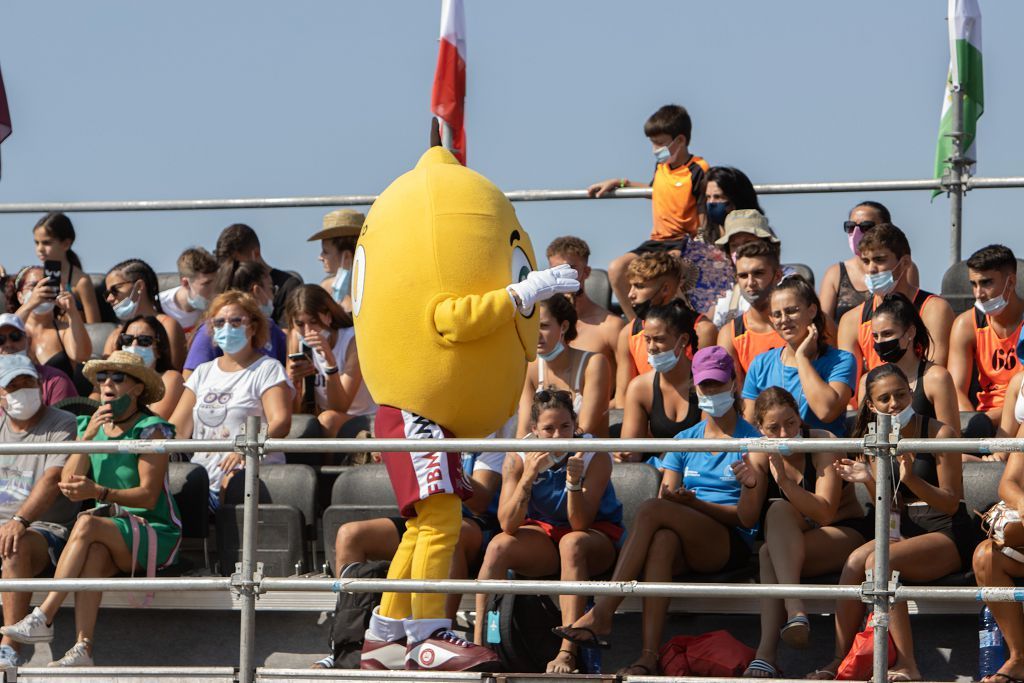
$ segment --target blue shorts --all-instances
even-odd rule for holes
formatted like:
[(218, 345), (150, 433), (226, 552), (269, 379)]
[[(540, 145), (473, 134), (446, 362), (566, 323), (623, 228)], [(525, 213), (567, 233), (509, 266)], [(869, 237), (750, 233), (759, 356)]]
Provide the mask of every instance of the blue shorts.
[(47, 543), (47, 550), (49, 558), (53, 568), (55, 568), (60, 555), (67, 543), (67, 531), (65, 530), (62, 536), (58, 529), (58, 525), (35, 522), (29, 526), (28, 531), (32, 531), (42, 536)]

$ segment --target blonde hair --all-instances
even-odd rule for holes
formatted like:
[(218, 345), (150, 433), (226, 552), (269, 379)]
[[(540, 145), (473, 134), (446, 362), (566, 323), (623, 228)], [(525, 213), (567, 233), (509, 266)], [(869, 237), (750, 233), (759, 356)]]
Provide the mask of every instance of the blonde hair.
[(242, 308), (250, 318), (252, 333), (252, 348), (257, 349), (264, 348), (269, 338), (269, 321), (263, 314), (255, 299), (249, 294), (236, 290), (230, 290), (216, 296), (210, 304), (205, 319), (208, 324), (211, 341), (213, 337), (212, 320), (221, 309), (229, 305), (236, 305)]

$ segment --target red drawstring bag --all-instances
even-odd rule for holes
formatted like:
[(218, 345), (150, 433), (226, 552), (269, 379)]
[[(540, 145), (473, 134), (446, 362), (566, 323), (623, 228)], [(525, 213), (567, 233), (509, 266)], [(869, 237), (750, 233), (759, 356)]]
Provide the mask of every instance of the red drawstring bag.
[(659, 666), (663, 675), (672, 676), (686, 676), (690, 675), (732, 678), (741, 676), (755, 655), (755, 650), (740, 642), (724, 629), (695, 636), (675, 636), (660, 651)]
[[(873, 669), (873, 654), (874, 630), (869, 617), (869, 624), (865, 630), (857, 634), (850, 650), (841, 663), (837, 670), (835, 678), (839, 680), (867, 680), (872, 677)], [(890, 634), (888, 641), (888, 667), (894, 666), (897, 654), (894, 643)]]

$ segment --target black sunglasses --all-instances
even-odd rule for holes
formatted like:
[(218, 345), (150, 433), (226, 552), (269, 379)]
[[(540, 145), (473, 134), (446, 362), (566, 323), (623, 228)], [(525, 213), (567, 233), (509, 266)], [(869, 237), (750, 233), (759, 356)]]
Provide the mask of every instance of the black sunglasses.
[(130, 346), (134, 343), (141, 347), (149, 347), (154, 345), (156, 340), (155, 336), (146, 334), (134, 335), (126, 333), (121, 333), (119, 339), (119, 347)]
[(875, 227), (876, 223), (873, 221), (863, 221), (859, 222), (851, 221), (844, 221), (843, 226), (844, 229), (847, 234), (852, 234), (857, 227), (861, 228), (862, 232), (866, 232)]
[(119, 384), (125, 381), (127, 374), (123, 372), (116, 372), (100, 371), (96, 373), (96, 384), (101, 384), (109, 379), (111, 379), (114, 383)]
[(9, 338), (13, 342), (18, 342), (22, 341), (26, 337), (25, 333), (18, 330), (13, 330), (6, 334), (0, 334), (0, 345), (4, 345)]
[(545, 403), (553, 400), (557, 400), (563, 402), (572, 403), (572, 396), (570, 392), (565, 390), (552, 390), (544, 389), (536, 393), (536, 398), (540, 401)]

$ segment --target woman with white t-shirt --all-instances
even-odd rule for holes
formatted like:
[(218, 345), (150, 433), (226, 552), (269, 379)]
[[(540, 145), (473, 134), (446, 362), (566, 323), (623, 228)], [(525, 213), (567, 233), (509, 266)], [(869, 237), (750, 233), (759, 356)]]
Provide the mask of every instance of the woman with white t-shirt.
[[(287, 374), (296, 391), (292, 409), (297, 413), (312, 410), (316, 414), (326, 436), (334, 437), (344, 425), (354, 418), (372, 415), (377, 407), (370, 395), (362, 378), (355, 341), (352, 319), (323, 288), (315, 285), (302, 285), (291, 294), (285, 308), (285, 317), (289, 329)], [(307, 398), (305, 388), (307, 382), (312, 384), (312, 396)], [(314, 405), (304, 405), (311, 400)]]
[[(248, 416), (257, 415), (268, 424), (267, 437), (286, 438), (291, 426), (291, 387), (282, 365), (276, 359), (265, 356), (259, 351), (267, 341), (269, 322), (252, 296), (238, 291), (229, 291), (217, 296), (209, 307), (206, 322), (213, 331), (213, 341), (223, 352), (223, 356), (200, 364), (186, 381), (185, 390), (171, 418), (179, 438), (210, 439), (232, 439), (239, 433)], [(244, 466), (244, 457), (238, 453), (195, 453), (191, 460), (207, 469), (210, 482), (210, 507), (215, 510), (223, 500), (222, 493), (233, 475)], [(264, 459), (267, 464), (284, 463), (284, 453), (268, 453)]]

